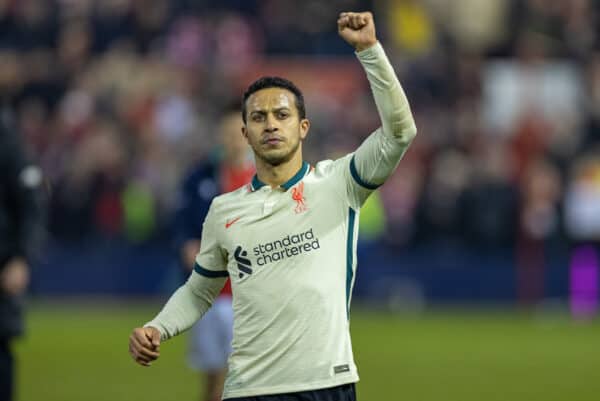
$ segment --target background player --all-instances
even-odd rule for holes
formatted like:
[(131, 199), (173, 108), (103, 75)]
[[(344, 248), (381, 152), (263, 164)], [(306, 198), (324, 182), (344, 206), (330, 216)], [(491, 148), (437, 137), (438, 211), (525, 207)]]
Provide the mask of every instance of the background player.
[[(202, 224), (208, 212), (211, 201), (218, 194), (232, 191), (246, 184), (251, 178), (255, 171), (254, 165), (251, 160), (246, 142), (240, 134), (241, 120), (239, 111), (231, 111), (221, 118), (218, 134), (221, 145), (209, 160), (194, 167), (183, 183), (181, 190), (181, 206), (176, 216), (177, 242), (181, 261), (188, 276), (194, 268), (195, 258), (200, 248), (200, 239), (202, 231)], [(223, 384), (227, 368), (227, 359), (231, 351), (233, 323), (233, 313), (231, 301), (231, 286), (228, 280), (212, 307), (190, 330), (188, 362), (193, 369), (203, 372), (204, 385), (202, 399), (206, 401), (218, 401), (223, 391)]]
[(12, 351), (12, 341), (24, 333), (23, 313), (24, 296), (29, 282), (29, 261), (40, 237), (42, 217), (42, 205), (40, 201), (40, 187), (42, 180), (41, 169), (28, 163), (20, 141), (12, 126), (5, 123), (0, 117), (0, 400), (9, 401), (13, 400), (14, 374), (14, 359)]

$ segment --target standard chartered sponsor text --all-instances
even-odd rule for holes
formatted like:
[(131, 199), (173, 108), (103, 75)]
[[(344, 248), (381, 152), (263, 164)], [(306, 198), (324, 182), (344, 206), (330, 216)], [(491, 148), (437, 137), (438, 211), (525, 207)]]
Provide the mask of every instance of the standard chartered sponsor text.
[(289, 235), (278, 240), (271, 242), (257, 245), (253, 249), (254, 254), (257, 258), (257, 264), (261, 266), (273, 262), (319, 249), (320, 249), (319, 239), (314, 236), (312, 228), (307, 231), (297, 234)]

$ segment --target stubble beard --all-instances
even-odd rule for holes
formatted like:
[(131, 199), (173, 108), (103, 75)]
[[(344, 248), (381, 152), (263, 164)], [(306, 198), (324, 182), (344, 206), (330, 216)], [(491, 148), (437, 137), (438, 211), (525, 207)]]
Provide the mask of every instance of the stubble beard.
[(268, 164), (275, 167), (280, 165), (286, 163), (291, 160), (297, 151), (300, 145), (300, 140), (298, 139), (291, 149), (287, 152), (283, 154), (278, 154), (274, 152), (264, 152), (259, 149), (253, 147), (254, 152), (256, 157)]

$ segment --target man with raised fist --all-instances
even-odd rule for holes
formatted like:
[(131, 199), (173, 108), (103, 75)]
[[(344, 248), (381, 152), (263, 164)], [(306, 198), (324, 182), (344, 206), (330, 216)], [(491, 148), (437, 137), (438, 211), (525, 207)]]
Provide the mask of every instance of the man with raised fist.
[(394, 170), (417, 132), (406, 96), (377, 38), (372, 13), (340, 13), (337, 23), (340, 36), (353, 46), (368, 78), (382, 124), (354, 152), (336, 160), (321, 161), (313, 167), (303, 160), (302, 145), (308, 134), (310, 123), (306, 116), (302, 92), (290, 81), (277, 77), (263, 77), (251, 84), (243, 95), (241, 132), (255, 155), (256, 174), (248, 185), (214, 199), (204, 222), (200, 250), (196, 258), (194, 270), (186, 283), (175, 292), (158, 315), (143, 327), (135, 329), (130, 337), (130, 352), (135, 361), (146, 367), (159, 357), (159, 343), (186, 330), (204, 314), (229, 276), (233, 290), (234, 333), (223, 397), (227, 401), (356, 401), (355, 386), (358, 376), (352, 353), (349, 329), (349, 311), (356, 266), (356, 249), (359, 210), (371, 192), (381, 185)]

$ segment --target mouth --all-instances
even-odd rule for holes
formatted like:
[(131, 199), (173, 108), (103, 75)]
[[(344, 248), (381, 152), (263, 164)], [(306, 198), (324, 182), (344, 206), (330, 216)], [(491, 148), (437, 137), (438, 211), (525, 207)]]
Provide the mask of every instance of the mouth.
[(269, 137), (265, 137), (262, 141), (263, 144), (275, 146), (280, 144), (284, 142), (283, 138), (276, 136), (267, 136)]

